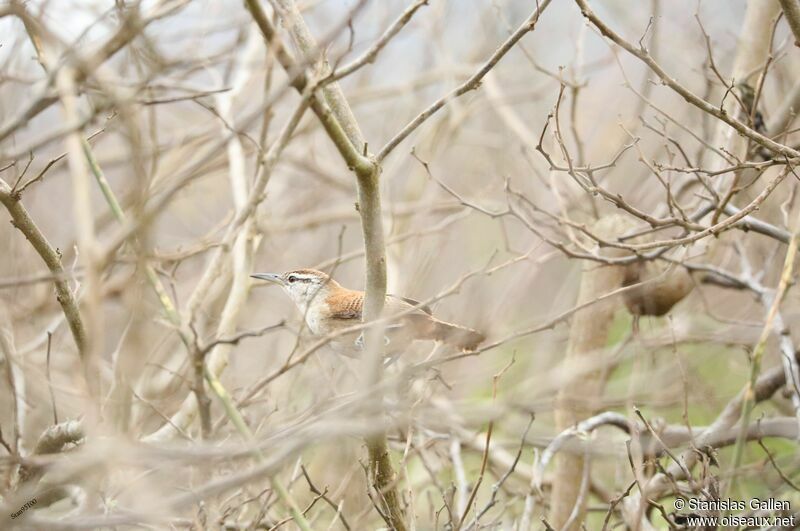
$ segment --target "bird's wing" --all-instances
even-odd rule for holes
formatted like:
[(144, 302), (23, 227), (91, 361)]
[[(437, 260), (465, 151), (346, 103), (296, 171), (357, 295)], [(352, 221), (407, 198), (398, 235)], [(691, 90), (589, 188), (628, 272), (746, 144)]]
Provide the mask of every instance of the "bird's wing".
[[(364, 299), (363, 292), (356, 295), (350, 295), (345, 299), (334, 301), (328, 300), (328, 304), (338, 309), (330, 315), (331, 318), (340, 320), (361, 319), (362, 315)], [(385, 309), (387, 314), (390, 315), (406, 311), (413, 306), (417, 306), (421, 303), (415, 300), (403, 297), (392, 295), (387, 295)], [(427, 306), (418, 307), (419, 314), (424, 313), (430, 315), (431, 311)]]
[(338, 301), (332, 300), (328, 300), (329, 307), (337, 308), (337, 310), (332, 313), (329, 318), (341, 320), (361, 320), (364, 298), (363, 293), (359, 294), (350, 295)]

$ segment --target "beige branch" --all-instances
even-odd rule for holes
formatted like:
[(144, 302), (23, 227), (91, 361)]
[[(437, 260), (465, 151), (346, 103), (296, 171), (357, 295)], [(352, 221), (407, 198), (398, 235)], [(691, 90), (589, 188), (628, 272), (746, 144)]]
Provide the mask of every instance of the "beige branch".
[(14, 431), (13, 448), (17, 453), (22, 453), (23, 430), (25, 425), (27, 407), (26, 400), (26, 385), (25, 374), (18, 359), (15, 345), (13, 328), (4, 304), (0, 299), (0, 354), (5, 359), (7, 384), (12, 394), (13, 409), (11, 413)]
[(550, 0), (539, 1), (535, 10), (494, 52), (484, 64), (470, 77), (463, 83), (441, 98), (437, 100), (419, 114), (398, 133), (381, 149), (376, 158), (380, 162), (393, 151), (396, 147), (429, 118), (450, 101), (478, 88), (484, 78), (505, 55), (526, 35), (534, 29), (543, 11), (550, 4)]
[(80, 312), (75, 298), (66, 280), (71, 277), (66, 273), (61, 262), (60, 253), (54, 249), (29, 214), (20, 199), (4, 181), (0, 180), (0, 201), (8, 211), (11, 216), (13, 225), (22, 232), (51, 272), (56, 293), (56, 298), (62, 309), (80, 355), (84, 357), (86, 349), (86, 334)]
[[(127, 16), (121, 20), (119, 26), (112, 36), (91, 52), (79, 57), (71, 57), (80, 66), (75, 81), (78, 85), (89, 78), (94, 70), (117, 53), (139, 35), (141, 31), (151, 23), (170, 14), (174, 11), (183, 7), (182, 3), (175, 3), (170, 6), (163, 6), (163, 2), (159, 2), (143, 17), (136, 6), (126, 10)], [(48, 82), (40, 94), (19, 112), (16, 116), (0, 129), (0, 141), (4, 140), (58, 101), (58, 97), (53, 95), (50, 86), (58, 74), (58, 70), (49, 73)], [(28, 24), (32, 23), (39, 25), (37, 21), (29, 17), (20, 3), (8, 8), (8, 14), (13, 14), (23, 19)], [(73, 45), (67, 48), (73, 51), (81, 47)]]
[[(92, 211), (91, 191), (92, 187), (90, 174), (83, 148), (83, 140), (79, 132), (75, 131), (66, 137), (65, 144), (71, 176), (73, 196), (73, 213), (75, 220), (80, 261), (84, 269), (85, 298), (84, 305), (88, 334), (83, 363), (93, 411), (99, 407), (100, 390), (100, 349), (103, 342), (103, 317), (100, 268)], [(62, 67), (57, 78), (57, 85), (62, 103), (64, 115), (67, 121), (77, 121), (78, 111), (77, 90), (72, 69)]]
[(681, 84), (663, 69), (645, 49), (638, 48), (623, 38), (600, 19), (592, 10), (586, 0), (576, 0), (584, 16), (605, 36), (647, 65), (662, 81), (668, 87), (681, 96), (684, 100), (706, 113), (724, 122), (741, 134), (769, 150), (781, 155), (792, 158), (800, 157), (800, 152), (792, 148), (776, 142), (751, 128), (741, 121), (731, 116), (723, 110), (698, 96)]

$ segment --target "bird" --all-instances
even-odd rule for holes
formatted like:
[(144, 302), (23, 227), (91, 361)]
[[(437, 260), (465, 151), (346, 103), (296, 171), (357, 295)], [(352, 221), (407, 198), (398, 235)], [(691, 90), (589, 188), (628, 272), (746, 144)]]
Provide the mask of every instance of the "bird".
[[(261, 273), (250, 277), (280, 285), (304, 316), (309, 329), (314, 336), (324, 336), (361, 324), (365, 293), (343, 287), (326, 273), (315, 269), (298, 269), (282, 273)], [(384, 331), (387, 355), (401, 354), (414, 340), (433, 340), (455, 347), (465, 352), (475, 351), (485, 338), (483, 334), (473, 329), (440, 320), (433, 316), (430, 308), (412, 299), (387, 294), (383, 315), (389, 318)], [(348, 355), (357, 355), (358, 350), (363, 349), (363, 335), (357, 332), (333, 339), (331, 343), (335, 350)]]
[(675, 305), (686, 297), (694, 289), (694, 283), (690, 274), (686, 269), (678, 267), (667, 270), (663, 264), (653, 261), (643, 262), (639, 261), (626, 266), (623, 275), (622, 287), (633, 287), (623, 293), (624, 302), (630, 313), (634, 316), (662, 316), (668, 313)]

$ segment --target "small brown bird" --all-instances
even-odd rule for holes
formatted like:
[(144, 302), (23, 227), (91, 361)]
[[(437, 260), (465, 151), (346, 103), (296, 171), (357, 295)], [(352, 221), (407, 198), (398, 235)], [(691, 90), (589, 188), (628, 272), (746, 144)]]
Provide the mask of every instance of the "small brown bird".
[(685, 298), (694, 289), (694, 283), (688, 271), (683, 268), (677, 267), (668, 272), (663, 264), (653, 261), (637, 262), (626, 266), (622, 285), (626, 287), (642, 283), (641, 285), (623, 293), (623, 299), (627, 308), (633, 316), (662, 316), (668, 313), (672, 307)]
[[(316, 336), (323, 336), (361, 323), (364, 300), (364, 292), (344, 288), (326, 273), (312, 269), (300, 269), (280, 274), (253, 274), (253, 278), (265, 280), (282, 286), (303, 314), (310, 331)], [(474, 351), (485, 338), (483, 334), (472, 329), (439, 320), (432, 316), (429, 308), (424, 306), (397, 317), (396, 322), (390, 321), (385, 330), (387, 347), (391, 354), (400, 354), (413, 340), (436, 340), (465, 351)], [(390, 316), (409, 310), (420, 303), (411, 299), (387, 295), (383, 315)], [(357, 332), (332, 341), (332, 346), (346, 354), (359, 349), (363, 340), (361, 335)]]

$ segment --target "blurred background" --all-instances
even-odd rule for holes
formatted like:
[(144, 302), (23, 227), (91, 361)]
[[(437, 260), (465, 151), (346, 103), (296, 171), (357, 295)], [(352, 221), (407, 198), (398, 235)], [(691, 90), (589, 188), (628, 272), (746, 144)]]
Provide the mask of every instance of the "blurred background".
[[(0, 212), (0, 331), (5, 339), (0, 417), (4, 445), (2, 502), (12, 512), (37, 495), (40, 501), (27, 514), (1, 524), (43, 528), (130, 525), (158, 528), (259, 529), (292, 528), (288, 505), (267, 478), (279, 478), (315, 529), (375, 529), (388, 526), (374, 508), (363, 435), (384, 424), (409, 525), (417, 529), (527, 529), (550, 515), (561, 468), (541, 461), (544, 448), (573, 423), (556, 419), (565, 390), (593, 386), (582, 379), (601, 372), (603, 385), (580, 410), (615, 413), (647, 432), (634, 407), (655, 427), (701, 428), (714, 423), (749, 380), (752, 356), (763, 330), (778, 326), (766, 320), (784, 265), (788, 242), (735, 224), (710, 237), (660, 246), (656, 284), (680, 272), (688, 281), (666, 315), (632, 315), (618, 295), (576, 312), (586, 277), (616, 267), (575, 255), (610, 256), (598, 242), (597, 220), (620, 219), (604, 238), (636, 244), (697, 234), (730, 214), (721, 204), (744, 208), (776, 178), (784, 179), (760, 201), (753, 215), (788, 236), (797, 228), (793, 163), (760, 155), (755, 142), (741, 147), (723, 122), (688, 103), (636, 57), (604, 38), (573, 1), (546, 4), (535, 26), (492, 67), (475, 89), (453, 98), (382, 159), (380, 180), (389, 293), (430, 300), (436, 317), (480, 330), (487, 335), (487, 349), (466, 357), (420, 342), (386, 369), (385, 419), (366, 418), (356, 407), (364, 397), (361, 362), (323, 348), (307, 353), (314, 341), (300, 313), (282, 290), (250, 282), (243, 274), (313, 267), (328, 272), (345, 287), (364, 290), (365, 260), (355, 178), (314, 114), (306, 110), (265, 175), (265, 164), (301, 101), (242, 1), (123, 2), (50, 0), (0, 4), (0, 167), (8, 203), (21, 203), (60, 259), (63, 274), (49, 269), (7, 208)], [(759, 113), (768, 125), (796, 91), (799, 59), (789, 24), (768, 1), (593, 1), (597, 17), (638, 48), (640, 43), (676, 83), (743, 122)], [(512, 0), (432, 0), (418, 8), (373, 60), (339, 82), (371, 153), (376, 153), (420, 112), (467, 81), (532, 13), (537, 3)], [(674, 461), (661, 451), (633, 473), (625, 442), (631, 435), (611, 427), (580, 435), (589, 441), (565, 452), (592, 454), (590, 478), (574, 506), (589, 512), (553, 527), (599, 529), (605, 524), (635, 528), (622, 506), (610, 505), (633, 481), (651, 478)], [(298, 10), (334, 72), (369, 50), (413, 1), (297, 1)], [(734, 467), (743, 495), (787, 499), (797, 511), (797, 442), (788, 435), (745, 445), (741, 470)], [(226, 409), (207, 386), (210, 429), (189, 414), (203, 380), (193, 362), (202, 350), (254, 436), (244, 441)], [(684, 496), (703, 496), (731, 482), (735, 437), (703, 464)], [(761, 371), (782, 367), (798, 319), (798, 295), (790, 286), (779, 312), (785, 335), (768, 334)], [(74, 294), (87, 330), (89, 356), (80, 356), (52, 279), (62, 279)], [(575, 318), (603, 307), (601, 347), (576, 358)], [(750, 418), (794, 419), (796, 387), (777, 385)], [(42, 433), (71, 419), (80, 422), (80, 432), (54, 453), (40, 451)], [(289, 51), (303, 63), (281, 1), (262, 5)], [(655, 529), (675, 528), (674, 491), (659, 493), (665, 514), (648, 508), (645, 521)], [(769, 45), (744, 80), (734, 75), (753, 38)], [(793, 147), (793, 104), (778, 132), (750, 122), (751, 129)], [(757, 112), (751, 112), (735, 84), (742, 81), (758, 91)], [(244, 222), (236, 220), (261, 177), (266, 184)], [(692, 220), (699, 228), (668, 222), (656, 233), (646, 217)], [(708, 271), (717, 268), (756, 283), (744, 288)], [(174, 308), (173, 319), (155, 292), (151, 271)], [(114, 193), (126, 219), (116, 220), (107, 190)], [(758, 8), (769, 11), (762, 26), (748, 26)], [(321, 68), (311, 56), (304, 67), (312, 80)], [(669, 443), (677, 455), (688, 447), (686, 438)], [(271, 468), (248, 453), (255, 443)], [(98, 381), (99, 396), (91, 397), (91, 375)], [(691, 218), (706, 203), (712, 211)], [(50, 487), (61, 493), (41, 500)]]

